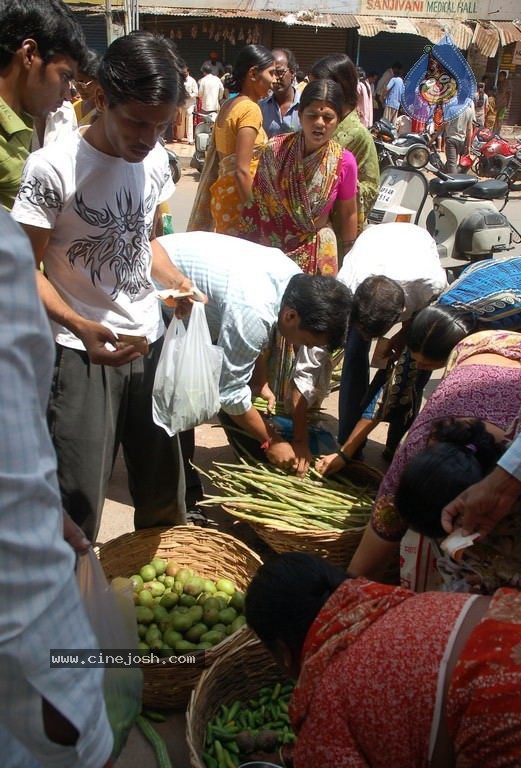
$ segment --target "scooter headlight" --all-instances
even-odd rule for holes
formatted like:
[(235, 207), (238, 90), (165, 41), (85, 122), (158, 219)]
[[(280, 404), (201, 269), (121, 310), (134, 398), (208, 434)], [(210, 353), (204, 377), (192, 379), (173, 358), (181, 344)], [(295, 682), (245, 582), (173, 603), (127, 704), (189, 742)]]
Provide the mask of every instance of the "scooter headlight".
[(410, 148), (406, 155), (406, 163), (412, 167), (418, 169), (422, 168), (428, 163), (430, 155), (428, 148), (420, 145), (417, 145)]

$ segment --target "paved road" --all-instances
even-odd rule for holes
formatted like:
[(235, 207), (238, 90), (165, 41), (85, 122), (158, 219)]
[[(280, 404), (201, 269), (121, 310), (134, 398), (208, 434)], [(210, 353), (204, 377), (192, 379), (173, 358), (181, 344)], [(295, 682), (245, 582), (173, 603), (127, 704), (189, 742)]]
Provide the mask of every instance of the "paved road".
[[(128, 493), (125, 469), (119, 457), (114, 471), (103, 513), (103, 518), (99, 538), (100, 544), (133, 529), (132, 510)], [(199, 426), (196, 431), (196, 447), (195, 463), (205, 469), (213, 461), (233, 461), (234, 457), (220, 428), (216, 424)], [(186, 166), (175, 193), (170, 202), (173, 215), (174, 229), (178, 232), (185, 231), (197, 187), (198, 173)], [(168, 717), (168, 721), (157, 728), (166, 740), (173, 763), (178, 768), (191, 768), (184, 742), (184, 717), (176, 714)], [(138, 731), (134, 728), (123, 754), (117, 764), (118, 768), (152, 768), (155, 764), (153, 753)], [(385, 441), (386, 425), (381, 425), (372, 434), (366, 452), (366, 461), (384, 471), (387, 466), (381, 457), (382, 446)], [(504, 211), (514, 225), (521, 231), (521, 194), (513, 195)], [(326, 401), (325, 425), (334, 435), (336, 431), (337, 393), (333, 393)], [(231, 519), (223, 512), (218, 518), (221, 529), (237, 534), (239, 530), (234, 527), (233, 532)], [(241, 537), (248, 539), (248, 543), (254, 544), (246, 526), (241, 526)], [(426, 393), (429, 394), (437, 382), (437, 376)], [(422, 218), (424, 221), (430, 209), (429, 202)], [(517, 245), (514, 253), (521, 255), (521, 246)], [(188, 156), (188, 146), (180, 149)], [(183, 163), (187, 166), (188, 162), (185, 156)]]

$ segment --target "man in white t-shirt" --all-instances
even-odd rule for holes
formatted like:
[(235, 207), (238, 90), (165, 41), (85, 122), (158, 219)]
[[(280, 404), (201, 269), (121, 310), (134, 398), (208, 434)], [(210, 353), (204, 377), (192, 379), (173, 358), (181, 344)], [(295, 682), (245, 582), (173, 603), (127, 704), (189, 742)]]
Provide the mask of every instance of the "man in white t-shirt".
[(184, 62), (183, 63), (184, 84), (186, 95), (186, 99), (184, 104), (185, 118), (185, 134), (189, 144), (194, 144), (194, 113), (196, 105), (196, 101), (198, 96), (198, 86), (197, 82), (190, 74), (188, 68)]
[(198, 94), (201, 101), (201, 111), (205, 113), (217, 113), (224, 95), (224, 87), (220, 78), (212, 74), (209, 64), (204, 64), (201, 69), (203, 76), (199, 81), (198, 88)]
[[(353, 298), (349, 330), (346, 342), (339, 398), (339, 441), (347, 458), (352, 458), (356, 453), (375, 424), (372, 417), (361, 415), (369, 412), (369, 404), (366, 400), (369, 389), (369, 352), (372, 339), (385, 336), (395, 324), (401, 325), (399, 332), (392, 338), (381, 356), (390, 362), (398, 357), (405, 344), (405, 330), (413, 315), (433, 301), (447, 286), (446, 274), (441, 265), (435, 241), (427, 231), (417, 225), (393, 222), (370, 227), (361, 234), (346, 258), (336, 278), (352, 290)], [(345, 459), (332, 456), (337, 470)]]
[(224, 75), (225, 69), (223, 63), (218, 59), (218, 55), (217, 51), (212, 51), (210, 54), (210, 58), (204, 61), (202, 66), (209, 66), (209, 72), (214, 75), (220, 78)]
[(64, 507), (93, 541), (97, 534), (108, 481), (119, 444), (123, 445), (135, 511), (135, 528), (180, 522), (185, 499), (178, 499), (178, 473), (181, 463), (178, 443), (152, 422), (151, 393), (164, 330), (152, 280), (152, 274), (165, 286), (189, 288), (190, 284), (167, 259), (152, 258), (150, 242), (157, 206), (171, 196), (173, 187), (165, 151), (157, 142), (185, 96), (176, 56), (168, 40), (137, 31), (114, 41), (105, 54), (99, 69), (99, 85), (95, 97), (99, 119), (66, 142), (52, 143), (29, 156), (12, 216), (22, 224), (31, 240), (38, 268), (43, 261), (46, 273), (36, 270), (39, 293), (52, 323), (57, 349), (55, 373), (49, 408), (49, 423), (58, 458), (58, 474)]

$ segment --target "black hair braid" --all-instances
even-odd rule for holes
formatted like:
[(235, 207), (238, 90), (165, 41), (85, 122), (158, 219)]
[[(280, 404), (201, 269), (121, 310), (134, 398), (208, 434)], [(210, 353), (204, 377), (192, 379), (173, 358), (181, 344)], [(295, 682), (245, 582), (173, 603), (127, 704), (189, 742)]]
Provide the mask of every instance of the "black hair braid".
[(457, 419), (449, 417), (432, 422), (430, 437), (437, 442), (444, 442), (453, 444), (473, 456), (480, 466), (484, 475), (492, 469), (503, 452), (503, 447), (497, 443), (493, 435), (487, 431), (484, 422), (478, 419)]

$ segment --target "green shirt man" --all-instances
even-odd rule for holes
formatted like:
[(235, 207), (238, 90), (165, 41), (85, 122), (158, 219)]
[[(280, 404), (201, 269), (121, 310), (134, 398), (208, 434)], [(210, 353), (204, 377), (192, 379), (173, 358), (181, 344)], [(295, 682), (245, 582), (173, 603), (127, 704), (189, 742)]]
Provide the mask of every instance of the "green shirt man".
[(32, 134), (32, 120), (27, 114), (17, 115), (0, 96), (0, 204), (9, 210), (11, 209), (19, 187), (23, 167), (30, 150)]

